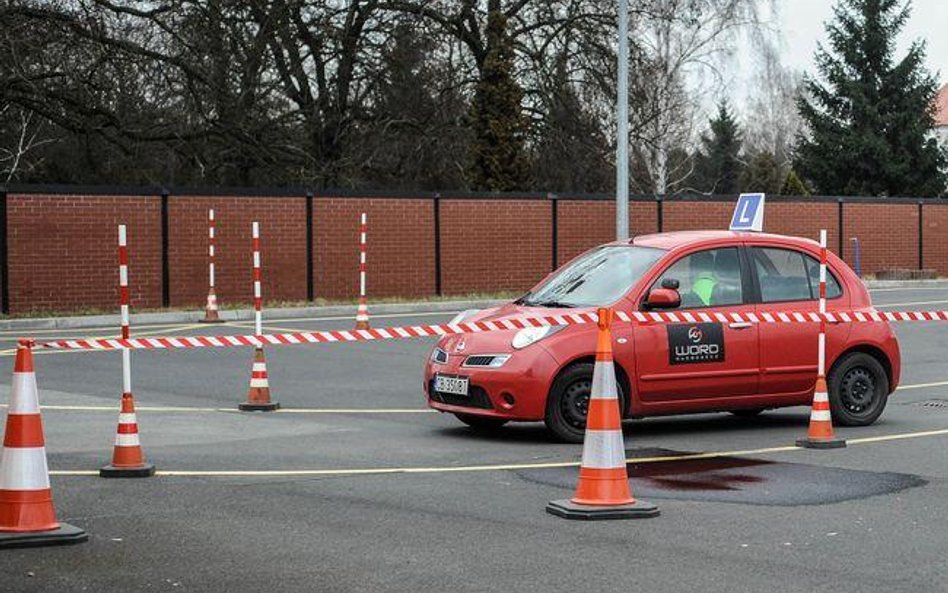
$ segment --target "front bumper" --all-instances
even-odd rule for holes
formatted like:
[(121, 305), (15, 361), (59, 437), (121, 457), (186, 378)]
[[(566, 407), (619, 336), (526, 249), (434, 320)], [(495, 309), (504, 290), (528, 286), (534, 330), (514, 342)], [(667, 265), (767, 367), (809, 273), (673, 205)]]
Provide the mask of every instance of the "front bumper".
[[(544, 419), (546, 400), (552, 378), (556, 375), (558, 365), (551, 355), (538, 343), (519, 351), (513, 352), (511, 357), (501, 368), (462, 367), (465, 358), (474, 353), (450, 354), (446, 363), (437, 363), (429, 359), (426, 364), (423, 385), (429, 407), (440, 411), (492, 417), (518, 421), (535, 421)], [(434, 377), (436, 373), (469, 377), (469, 395), (464, 397), (433, 392)]]

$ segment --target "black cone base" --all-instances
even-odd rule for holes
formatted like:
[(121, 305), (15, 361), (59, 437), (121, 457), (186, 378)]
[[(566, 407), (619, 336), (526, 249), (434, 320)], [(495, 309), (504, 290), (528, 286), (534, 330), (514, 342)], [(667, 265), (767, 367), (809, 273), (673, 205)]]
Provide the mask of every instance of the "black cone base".
[(138, 467), (117, 467), (110, 464), (99, 469), (99, 476), (107, 478), (141, 478), (154, 476), (156, 470), (153, 464), (146, 463)]
[(257, 403), (245, 402), (238, 405), (238, 409), (241, 411), (274, 411), (280, 408), (280, 404), (276, 402), (264, 403)]
[(200, 320), (199, 319), (199, 323), (210, 324), (216, 324), (223, 323), (226, 321), (223, 319), (209, 319), (205, 318)]
[(796, 440), (796, 445), (799, 447), (815, 449), (830, 449), (843, 448), (847, 446), (845, 440), (835, 437), (831, 439), (814, 439), (804, 438)]
[(637, 499), (633, 504), (609, 506), (595, 506), (578, 504), (568, 500), (558, 500), (549, 502), (546, 508), (547, 512), (562, 518), (576, 520), (614, 520), (648, 518), (660, 516), (660, 511), (656, 505)]
[(66, 523), (60, 523), (60, 528), (49, 531), (20, 533), (0, 532), (0, 549), (11, 548), (19, 548), (77, 544), (88, 541), (88, 535), (84, 530)]

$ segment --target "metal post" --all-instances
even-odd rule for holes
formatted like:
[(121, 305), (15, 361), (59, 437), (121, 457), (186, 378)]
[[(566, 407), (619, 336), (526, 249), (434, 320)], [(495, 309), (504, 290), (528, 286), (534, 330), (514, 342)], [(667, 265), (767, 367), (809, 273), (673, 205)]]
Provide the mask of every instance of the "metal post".
[[(119, 288), (121, 323), (121, 338), (127, 341), (130, 337), (129, 303), (130, 299), (128, 281), (127, 237), (125, 225), (118, 225), (119, 274)], [(122, 354), (123, 394), (131, 394), (130, 351), (128, 347), (122, 347)]]
[(258, 336), (262, 335), (262, 302), (261, 269), (259, 223), (253, 220), (252, 225), (253, 274), (254, 308), (255, 335)]
[(619, 0), (618, 25), (618, 74), (617, 97), (617, 125), (616, 184), (616, 230), (617, 240), (624, 241), (629, 239), (628, 167), (629, 157), (628, 135), (629, 137), (628, 74), (629, 51), (628, 42), (628, 0)]

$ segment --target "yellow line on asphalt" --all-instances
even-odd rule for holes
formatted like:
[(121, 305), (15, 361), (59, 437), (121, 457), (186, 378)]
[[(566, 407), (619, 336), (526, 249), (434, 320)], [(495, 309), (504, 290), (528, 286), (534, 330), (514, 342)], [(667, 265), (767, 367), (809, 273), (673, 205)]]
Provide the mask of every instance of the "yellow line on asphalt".
[[(74, 328), (50, 328), (36, 329), (8, 330), (0, 331), (0, 341), (7, 339), (16, 339), (22, 337), (28, 337), (33, 335), (44, 334), (62, 335), (74, 333), (111, 331), (116, 329), (116, 326), (100, 326), (102, 327)], [(155, 328), (174, 328), (193, 325), (189, 324), (176, 323), (172, 325), (165, 324), (133, 325), (132, 330), (151, 330)], [(204, 326), (207, 324), (193, 324), (196, 325)]]
[[(436, 413), (436, 410), (425, 408), (404, 409), (400, 408), (286, 408), (276, 410), (270, 413), (283, 414), (401, 414)], [(166, 413), (241, 413), (237, 408), (189, 407), (161, 406), (144, 406), (136, 405), (136, 411), (141, 412)], [(113, 406), (79, 405), (41, 405), (42, 410), (62, 411), (118, 412), (118, 405)], [(0, 408), (7, 408), (8, 404), (0, 404)]]
[(939, 381), (941, 382), (922, 383), (918, 384), (906, 385), (900, 385), (896, 391), (906, 390), (935, 387), (948, 386), (948, 381)]
[[(580, 461), (562, 461), (560, 462), (520, 463), (462, 466), (431, 466), (391, 468), (317, 469), (285, 470), (172, 470), (158, 471), (157, 476), (174, 477), (299, 477), (342, 476), (431, 473), (431, 474), (460, 473), (579, 467)], [(640, 464), (683, 461), (787, 452), (795, 452), (805, 450), (794, 445), (762, 448), (699, 453), (668, 456), (636, 457), (625, 459), (626, 463), (636, 463)], [(851, 439), (847, 439), (847, 444), (854, 445), (948, 435), (948, 429), (935, 430)], [(99, 475), (95, 470), (55, 470), (48, 473), (55, 476), (78, 476)]]

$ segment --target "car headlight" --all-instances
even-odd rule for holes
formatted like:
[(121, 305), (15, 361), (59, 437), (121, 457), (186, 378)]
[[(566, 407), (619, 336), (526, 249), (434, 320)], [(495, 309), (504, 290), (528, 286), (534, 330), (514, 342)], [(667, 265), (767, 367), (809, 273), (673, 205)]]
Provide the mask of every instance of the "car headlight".
[(511, 342), (511, 346), (516, 349), (521, 349), (526, 347), (547, 337), (556, 333), (566, 326), (542, 326), (536, 327), (525, 328), (517, 332)]
[(463, 311), (459, 313), (453, 318), (449, 322), (449, 324), (454, 324), (461, 323), (480, 312), (480, 310), (476, 309), (469, 309)]

